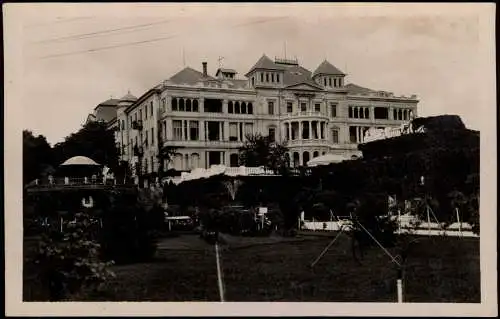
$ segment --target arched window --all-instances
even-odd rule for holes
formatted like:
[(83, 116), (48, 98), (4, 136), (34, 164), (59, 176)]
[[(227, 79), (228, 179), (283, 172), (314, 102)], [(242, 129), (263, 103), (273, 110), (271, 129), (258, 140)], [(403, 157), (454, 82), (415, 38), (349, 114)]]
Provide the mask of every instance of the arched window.
[(191, 167), (192, 169), (199, 168), (200, 166), (200, 160), (199, 162), (200, 157), (198, 153), (192, 153), (191, 156)]
[(193, 106), (192, 108), (193, 112), (198, 112), (198, 101), (199, 100), (195, 99), (193, 101)]
[(178, 109), (178, 103), (177, 98), (175, 98), (173, 97), (171, 102), (172, 104), (172, 111), (177, 111)]
[(228, 113), (234, 113), (234, 109), (232, 108), (234, 108), (233, 103), (234, 102), (230, 101), (228, 103)]
[(239, 165), (239, 158), (238, 154), (234, 153), (230, 155), (230, 167), (238, 167)]
[(253, 106), (251, 102), (249, 102), (247, 106), (247, 113), (249, 114), (253, 114)]
[(304, 153), (303, 151), (303, 166), (306, 166), (308, 161), (310, 160), (310, 156), (309, 152), (305, 151)]
[(318, 151), (314, 151), (313, 156), (313, 158), (315, 158), (319, 156), (319, 152)]
[(185, 102), (183, 98), (182, 98), (180, 99), (179, 100), (179, 111), (184, 111), (185, 109)]
[(241, 105), (241, 113), (243, 114), (247, 114), (247, 106), (245, 102), (242, 102)]
[(186, 110), (187, 112), (191, 112), (191, 101), (190, 99), (186, 99)]
[(233, 113), (237, 114), (240, 114), (240, 104), (237, 100), (235, 103), (235, 112)]

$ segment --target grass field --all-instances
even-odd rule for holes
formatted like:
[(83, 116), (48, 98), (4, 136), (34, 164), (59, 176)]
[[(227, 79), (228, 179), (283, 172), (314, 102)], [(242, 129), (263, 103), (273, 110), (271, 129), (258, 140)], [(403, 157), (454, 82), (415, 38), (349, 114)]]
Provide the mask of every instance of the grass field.
[[(279, 237), (263, 238), (239, 238), (228, 236), (222, 253), (226, 301), (305, 301), (338, 302), (396, 302), (396, 271), (388, 256), (376, 247), (370, 249), (364, 257), (361, 266), (353, 260), (350, 249), (350, 243), (346, 235), (342, 235), (313, 270), (308, 266), (330, 241), (328, 237), (303, 236), (290, 240), (283, 241)], [(157, 257), (154, 262), (112, 267), (117, 276), (99, 292), (85, 292), (77, 299), (88, 301), (219, 301), (214, 248), (194, 235), (183, 235), (175, 238), (166, 239), (160, 243)], [(405, 281), (405, 302), (480, 302), (479, 238), (421, 237), (409, 257)], [(44, 298), (36, 278), (36, 269), (25, 263), (24, 276), (24, 301), (37, 301)], [(33, 242), (25, 241), (25, 256), (29, 255)]]

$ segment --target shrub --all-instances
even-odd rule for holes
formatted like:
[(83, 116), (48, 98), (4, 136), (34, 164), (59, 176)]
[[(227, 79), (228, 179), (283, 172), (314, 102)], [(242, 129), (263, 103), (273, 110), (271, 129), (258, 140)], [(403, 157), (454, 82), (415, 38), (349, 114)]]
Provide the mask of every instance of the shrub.
[(67, 225), (64, 232), (52, 231), (43, 234), (38, 253), (35, 259), (35, 263), (39, 266), (42, 279), (49, 291), (49, 299), (52, 301), (59, 301), (64, 299), (86, 287), (98, 288), (101, 284), (114, 275), (107, 267), (114, 262), (103, 263), (99, 259), (99, 254), (98, 250), (100, 246), (92, 237), (92, 225), (90, 217), (87, 213), (76, 213), (74, 222)]

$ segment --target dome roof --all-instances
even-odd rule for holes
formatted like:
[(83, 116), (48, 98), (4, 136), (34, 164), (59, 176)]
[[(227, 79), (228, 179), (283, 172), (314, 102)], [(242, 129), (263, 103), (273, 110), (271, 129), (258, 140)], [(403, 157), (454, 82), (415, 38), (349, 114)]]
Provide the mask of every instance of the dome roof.
[(63, 166), (74, 165), (89, 166), (96, 166), (100, 165), (93, 160), (87, 157), (83, 156), (76, 156), (66, 160), (65, 162), (60, 165)]
[(137, 97), (136, 97), (130, 93), (130, 90), (127, 94), (120, 99), (121, 102), (135, 102), (137, 99)]

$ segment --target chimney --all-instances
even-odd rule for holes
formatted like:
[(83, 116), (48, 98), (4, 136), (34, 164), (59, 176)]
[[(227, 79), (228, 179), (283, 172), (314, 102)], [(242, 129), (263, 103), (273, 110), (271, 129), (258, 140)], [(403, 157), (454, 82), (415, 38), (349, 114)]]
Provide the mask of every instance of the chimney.
[(207, 75), (207, 62), (202, 62), (203, 68), (203, 76), (206, 77)]

